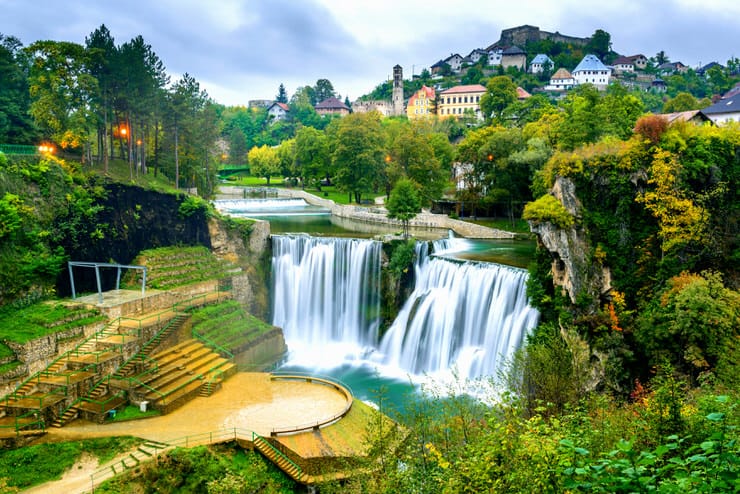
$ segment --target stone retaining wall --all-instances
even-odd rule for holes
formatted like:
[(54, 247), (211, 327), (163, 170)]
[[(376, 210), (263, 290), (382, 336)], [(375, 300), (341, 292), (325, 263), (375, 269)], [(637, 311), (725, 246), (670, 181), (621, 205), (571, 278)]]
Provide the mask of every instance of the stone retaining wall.
[[(338, 205), (334, 201), (318, 197), (302, 190), (292, 189), (279, 189), (280, 195), (284, 197), (301, 198), (310, 204), (316, 205), (329, 209), (333, 215), (361, 222), (392, 225), (402, 229), (402, 222), (387, 218), (387, 210), (381, 207), (367, 207), (348, 205)], [(516, 237), (515, 233), (490, 228), (451, 218), (445, 215), (422, 212), (409, 222), (409, 226), (413, 228), (451, 230), (460, 236), (469, 238), (508, 239)]]

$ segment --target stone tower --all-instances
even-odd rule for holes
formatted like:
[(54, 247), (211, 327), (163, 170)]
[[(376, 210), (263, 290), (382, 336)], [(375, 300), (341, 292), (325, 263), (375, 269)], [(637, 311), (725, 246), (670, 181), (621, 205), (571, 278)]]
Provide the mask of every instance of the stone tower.
[(393, 77), (392, 100), (392, 114), (396, 116), (404, 114), (404, 99), (403, 82), (402, 67), (398, 64), (393, 67)]

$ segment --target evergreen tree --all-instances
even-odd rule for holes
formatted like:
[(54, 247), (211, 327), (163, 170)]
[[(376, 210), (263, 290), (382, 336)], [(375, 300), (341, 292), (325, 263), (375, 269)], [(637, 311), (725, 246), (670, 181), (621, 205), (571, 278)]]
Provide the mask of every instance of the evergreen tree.
[(286, 103), (287, 105), (288, 101), (287, 92), (283, 84), (281, 82), (278, 89), (278, 93), (276, 97), (276, 102), (282, 103)]

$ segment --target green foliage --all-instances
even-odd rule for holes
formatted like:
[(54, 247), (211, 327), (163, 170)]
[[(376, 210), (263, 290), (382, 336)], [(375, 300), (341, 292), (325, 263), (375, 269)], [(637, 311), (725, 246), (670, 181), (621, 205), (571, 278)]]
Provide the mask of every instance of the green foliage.
[(408, 241), (397, 244), (392, 252), (389, 263), (389, 270), (398, 276), (404, 273), (408, 272), (409, 268), (413, 266), (415, 255), (415, 246), (416, 242), (412, 240), (408, 240)]
[(372, 112), (368, 113), (354, 113), (347, 116), (338, 121), (333, 141), (331, 155), (335, 181), (338, 187), (352, 196), (357, 203), (361, 202), (362, 195), (370, 192), (380, 185), (382, 178), (382, 173), (385, 156), (383, 144), (384, 138), (379, 114)]
[(740, 294), (723, 286), (721, 278), (717, 273), (706, 272), (701, 275), (687, 273), (683, 273), (670, 279), (665, 290), (658, 294), (639, 316), (636, 338), (652, 363), (658, 363), (665, 358), (682, 370), (695, 374), (715, 366), (726, 351), (727, 346), (731, 341), (740, 337)]
[(105, 482), (95, 488), (96, 492), (113, 493), (139, 491), (167, 493), (243, 493), (262, 492), (273, 494), (294, 492), (295, 484), (284, 476), (278, 469), (256, 452), (246, 452), (234, 444), (225, 444), (211, 447), (177, 448), (159, 457), (157, 462), (148, 462), (140, 467), (141, 471), (138, 475), (128, 473)]
[(79, 458), (84, 453), (92, 454), (102, 463), (110, 460), (118, 454), (131, 449), (142, 443), (141, 439), (126, 436), (105, 438), (87, 439), (80, 441), (49, 443), (34, 445), (16, 449), (6, 449), (0, 450), (0, 479), (6, 478), (8, 486), (24, 489), (53, 480), (59, 479)]
[[(596, 459), (591, 459), (589, 451), (576, 446), (573, 440), (560, 441), (561, 450), (572, 458), (561, 472), (566, 476), (564, 487), (579, 492), (688, 492), (692, 493), (709, 492), (734, 492), (740, 488), (740, 448), (737, 441), (736, 427), (728, 424), (727, 413), (713, 412), (704, 417), (708, 425), (706, 434), (699, 438), (688, 438), (673, 434), (667, 436), (656, 448), (644, 449), (637, 448), (634, 441), (620, 440), (614, 449)], [(729, 402), (728, 396), (716, 396), (718, 405)]]
[(404, 236), (408, 238), (408, 227), (409, 221), (417, 215), (421, 208), (421, 201), (419, 198), (416, 184), (410, 180), (406, 179), (401, 179), (395, 185), (386, 204), (389, 218), (399, 220), (403, 223)]
[(183, 219), (191, 217), (196, 214), (202, 214), (209, 218), (213, 213), (212, 207), (209, 202), (204, 200), (200, 197), (191, 195), (186, 195), (182, 201), (178, 209), (178, 215)]
[[(219, 280), (227, 277), (234, 268), (230, 263), (219, 260), (208, 248), (201, 246), (188, 247), (184, 246), (171, 246), (141, 251), (135, 260), (135, 264), (144, 265), (148, 268), (147, 275), (147, 286), (158, 289), (167, 289), (208, 280)], [(141, 271), (130, 271), (124, 275), (124, 283), (138, 286), (140, 282)]]
[(527, 204), (524, 209), (523, 218), (528, 221), (536, 223), (550, 223), (559, 228), (568, 228), (574, 224), (574, 218), (556, 198), (548, 194), (541, 197), (533, 202)]
[(271, 177), (279, 173), (280, 169), (280, 161), (276, 149), (265, 145), (259, 147), (255, 147), (250, 150), (248, 154), (248, 160), (251, 174), (256, 176), (265, 177), (269, 186)]
[(5, 307), (0, 312), (0, 340), (11, 341), (23, 343), (49, 334), (81, 327), (88, 324), (105, 321), (106, 317), (96, 310), (77, 305), (66, 305), (61, 303), (41, 302), (21, 308), (13, 307)]
[(232, 300), (194, 310), (192, 314), (193, 331), (204, 338), (207, 344), (213, 344), (233, 352), (255, 340), (261, 336), (273, 330), (273, 326), (257, 318), (246, 312), (239, 302)]
[(480, 105), (481, 111), (486, 121), (501, 124), (504, 111), (508, 106), (517, 101), (516, 85), (509, 76), (495, 76), (489, 80), (486, 86), (486, 92), (481, 98)]

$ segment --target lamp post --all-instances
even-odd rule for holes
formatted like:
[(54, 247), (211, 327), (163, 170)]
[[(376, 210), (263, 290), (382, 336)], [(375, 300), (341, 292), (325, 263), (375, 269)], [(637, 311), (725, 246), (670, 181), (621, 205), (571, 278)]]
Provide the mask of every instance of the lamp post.
[(144, 172), (142, 165), (142, 157), (143, 159), (142, 152), (142, 141), (141, 139), (137, 139), (136, 144), (137, 145), (136, 150), (137, 171), (137, 175), (139, 170), (141, 170), (142, 175)]

